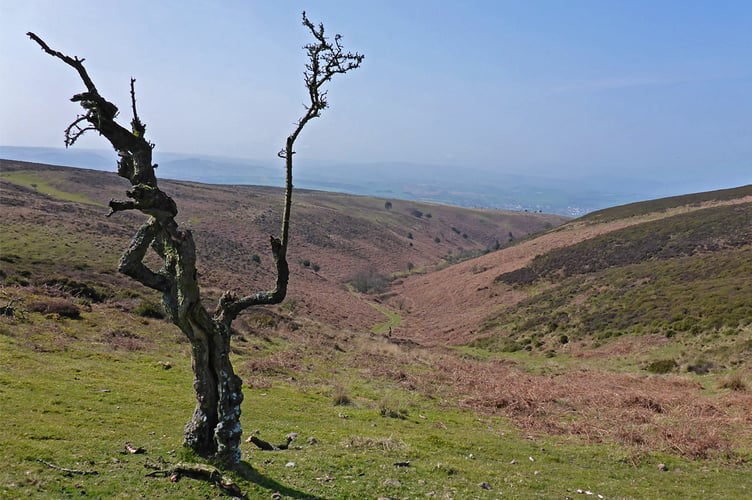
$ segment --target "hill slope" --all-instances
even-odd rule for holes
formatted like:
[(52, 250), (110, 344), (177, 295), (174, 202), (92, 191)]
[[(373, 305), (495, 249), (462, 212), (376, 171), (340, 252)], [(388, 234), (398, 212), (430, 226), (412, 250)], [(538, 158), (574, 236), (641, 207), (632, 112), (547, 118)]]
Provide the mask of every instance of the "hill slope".
[[(572, 280), (584, 280), (591, 284), (591, 296), (608, 283), (621, 268), (643, 265), (642, 274), (651, 275), (656, 281), (673, 279), (667, 266), (713, 268), (712, 262), (723, 269), (725, 261), (734, 269), (717, 270), (741, 283), (751, 279), (745, 256), (752, 246), (752, 186), (743, 188), (646, 202), (595, 213), (514, 245), (426, 276), (408, 278), (397, 287), (398, 300), (409, 305), (404, 327), (411, 337), (423, 342), (461, 344), (488, 333), (492, 324), (498, 324), (508, 317), (529, 317), (519, 329), (527, 332), (531, 324), (556, 324), (557, 310), (544, 305), (567, 299), (580, 303), (586, 297), (571, 287)], [(532, 310), (515, 310), (518, 304), (525, 308), (534, 297), (542, 304), (538, 313), (530, 317)], [(636, 316), (640, 303), (630, 305), (618, 302), (623, 314)], [(685, 281), (697, 280), (694, 286), (702, 291), (701, 276), (686, 274)], [(749, 317), (740, 306), (734, 308), (738, 317)], [(572, 317), (572, 328), (578, 330), (582, 322)], [(608, 328), (619, 329), (619, 321)], [(739, 289), (738, 298), (745, 295)]]
[[(752, 339), (748, 316), (749, 246), (746, 240), (750, 193), (747, 187), (732, 196), (701, 195), (690, 204), (661, 201), (660, 211), (644, 206), (629, 208), (629, 214), (605, 213), (554, 227), (562, 219), (536, 214), (475, 211), (386, 200), (301, 191), (295, 199), (291, 296), (282, 306), (251, 311), (235, 322), (232, 361), (244, 383), (243, 423), (246, 433), (257, 428), (271, 441), (292, 431), (301, 433), (299, 444), (283, 452), (261, 452), (244, 444), (244, 456), (254, 467), (236, 481), (250, 497), (335, 498), (437, 496), (471, 498), (572, 496), (587, 489), (608, 497), (748, 497), (752, 443), (749, 351)], [(142, 218), (133, 213), (104, 218), (108, 198), (121, 196), (126, 186), (113, 174), (6, 162), (0, 164), (0, 280), (0, 396), (0, 443), (0, 497), (113, 497), (124, 493), (146, 497), (219, 497), (217, 488), (187, 480), (174, 483), (144, 473), (182, 460), (180, 432), (193, 404), (188, 346), (176, 328), (158, 318), (157, 296), (115, 272), (117, 258)], [(193, 228), (200, 249), (202, 284), (213, 299), (224, 286), (262, 288), (272, 283), (265, 245), (270, 231), (276, 233), (281, 192), (270, 188), (216, 186), (164, 181), (163, 187), (176, 195), (182, 223)], [(370, 295), (350, 292), (343, 283), (364, 269), (366, 280), (397, 271), (390, 290)], [(121, 453), (125, 440), (147, 449), (147, 455)], [(67, 474), (46, 464), (99, 474)], [(526, 231), (549, 227), (548, 233), (524, 239)]]
[[(322, 192), (299, 190), (294, 195), (290, 250), (291, 278), (287, 303), (296, 309), (298, 315), (336, 327), (367, 331), (385, 319), (383, 314), (351, 294), (343, 284), (361, 274), (385, 275), (433, 266), (445, 256), (479, 252), (513, 236), (518, 237), (563, 223), (566, 218), (541, 214), (470, 209)], [(3, 270), (9, 279), (20, 273), (36, 284), (71, 273), (83, 281), (98, 280), (102, 273), (115, 274), (117, 260), (143, 218), (137, 214), (127, 213), (105, 218), (106, 205), (110, 198), (123, 198), (127, 183), (112, 173), (0, 160), (0, 184), (2, 203), (9, 209), (2, 223), (1, 253), (12, 258), (4, 260)], [(279, 188), (246, 186), (211, 186), (179, 181), (162, 181), (162, 188), (176, 199), (180, 212), (177, 221), (195, 233), (202, 285), (213, 300), (225, 289), (262, 290), (273, 286), (273, 269), (267, 238), (279, 232), (283, 194)], [(114, 287), (130, 287), (122, 276), (112, 276), (105, 279)], [(73, 269), (72, 273), (60, 269), (61, 263)]]

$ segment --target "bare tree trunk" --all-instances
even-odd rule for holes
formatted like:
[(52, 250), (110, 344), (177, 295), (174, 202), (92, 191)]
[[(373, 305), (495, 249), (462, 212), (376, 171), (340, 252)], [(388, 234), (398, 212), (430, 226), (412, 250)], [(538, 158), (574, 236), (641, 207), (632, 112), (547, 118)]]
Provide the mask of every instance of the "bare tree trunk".
[[(178, 210), (173, 200), (158, 188), (152, 160), (152, 145), (144, 139), (145, 127), (137, 116), (134, 83), (131, 79), (132, 118), (130, 131), (116, 123), (117, 107), (100, 96), (83, 65), (83, 60), (67, 56), (51, 49), (36, 35), (29, 33), (45, 52), (60, 59), (77, 70), (88, 90), (71, 99), (87, 110), (66, 129), (66, 145), (70, 146), (87, 130), (96, 130), (106, 137), (119, 154), (118, 174), (130, 181), (132, 188), (127, 193), (129, 201), (110, 201), (110, 215), (118, 211), (136, 209), (150, 216), (148, 221), (139, 229), (120, 259), (118, 270), (149, 287), (162, 292), (165, 309), (171, 321), (180, 328), (190, 341), (197, 404), (192, 417), (185, 429), (184, 444), (201, 456), (213, 458), (230, 467), (240, 462), (242, 384), (230, 361), (230, 323), (243, 308), (257, 303), (283, 300), (288, 277), (286, 261), (277, 267), (285, 271), (278, 278), (280, 293), (262, 293), (227, 311), (227, 306), (236, 301), (234, 296), (226, 294), (215, 316), (211, 316), (201, 304), (197, 278), (195, 245), (190, 231), (180, 231), (174, 218)], [(150, 247), (163, 259), (163, 267), (155, 272), (142, 261)], [(276, 255), (280, 251), (273, 245)]]
[[(163, 293), (164, 306), (170, 320), (179, 327), (191, 343), (192, 366), (194, 374), (194, 386), (197, 403), (192, 417), (186, 426), (184, 443), (202, 457), (213, 457), (224, 464), (234, 464), (240, 461), (240, 406), (243, 400), (241, 379), (235, 374), (229, 357), (231, 334), (229, 322), (222, 322), (211, 316), (200, 302), (200, 292), (195, 264), (195, 248), (190, 230), (171, 234), (153, 216), (136, 234), (120, 260), (119, 271)], [(144, 255), (150, 247), (163, 258), (164, 268), (155, 274), (143, 264)]]
[[(197, 277), (195, 244), (190, 230), (180, 230), (175, 220), (177, 207), (173, 199), (159, 189), (152, 161), (153, 145), (144, 138), (146, 127), (137, 115), (134, 82), (131, 78), (131, 105), (133, 117), (128, 130), (115, 122), (119, 109), (100, 95), (83, 65), (83, 59), (73, 58), (52, 49), (34, 33), (27, 33), (46, 53), (63, 61), (77, 71), (88, 91), (73, 96), (72, 101), (80, 103), (84, 110), (66, 129), (66, 146), (70, 146), (87, 131), (95, 130), (106, 138), (119, 154), (118, 175), (129, 180), (132, 186), (127, 192), (128, 201), (111, 200), (109, 216), (119, 211), (138, 210), (150, 217), (136, 233), (120, 259), (118, 270), (144, 285), (161, 292), (165, 309), (171, 321), (178, 326), (190, 341), (196, 400), (196, 408), (185, 428), (184, 444), (202, 457), (213, 458), (225, 466), (235, 466), (240, 460), (242, 381), (235, 373), (230, 360), (231, 323), (244, 309), (257, 305), (279, 304), (285, 299), (289, 276), (289, 267), (286, 259), (292, 194), (292, 163), (294, 142), (306, 123), (319, 115), (327, 107), (325, 85), (335, 75), (357, 68), (363, 60), (363, 55), (342, 52), (339, 34), (332, 45), (325, 36), (323, 25), (314, 26), (303, 13), (303, 23), (312, 33), (317, 42), (305, 46), (311, 60), (304, 75), (311, 101), (279, 156), (286, 159), (285, 205), (280, 239), (269, 237), (277, 273), (275, 289), (240, 297), (229, 291), (222, 295), (212, 315), (202, 305)], [(144, 264), (144, 257), (150, 248), (162, 258), (163, 268), (154, 271)]]

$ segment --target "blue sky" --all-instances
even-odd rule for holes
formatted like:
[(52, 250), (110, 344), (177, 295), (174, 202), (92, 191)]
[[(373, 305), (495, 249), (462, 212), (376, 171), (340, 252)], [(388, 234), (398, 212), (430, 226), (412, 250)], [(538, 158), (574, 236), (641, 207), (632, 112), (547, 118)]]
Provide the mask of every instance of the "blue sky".
[[(305, 9), (312, 20), (323, 22), (330, 34), (341, 33), (346, 48), (366, 54), (364, 67), (334, 82), (330, 90), (330, 109), (305, 130), (298, 143), (298, 157), (351, 163), (393, 161), (463, 166), (500, 171), (559, 176), (602, 173), (667, 180), (690, 176), (715, 181), (718, 188), (752, 180), (752, 1), (635, 0), (443, 1), (160, 1), (0, 0), (0, 145), (62, 146), (62, 131), (79, 110), (67, 99), (83, 87), (71, 69), (41, 52), (24, 34), (33, 30), (57, 50), (86, 59), (87, 68), (103, 95), (118, 104), (127, 123), (129, 77), (136, 77), (139, 113), (147, 125), (147, 135), (161, 151), (224, 155), (272, 162), (300, 113), (305, 94), (302, 78), (305, 60), (301, 46), (308, 41), (299, 13)], [(81, 147), (107, 148), (105, 141), (92, 134)]]

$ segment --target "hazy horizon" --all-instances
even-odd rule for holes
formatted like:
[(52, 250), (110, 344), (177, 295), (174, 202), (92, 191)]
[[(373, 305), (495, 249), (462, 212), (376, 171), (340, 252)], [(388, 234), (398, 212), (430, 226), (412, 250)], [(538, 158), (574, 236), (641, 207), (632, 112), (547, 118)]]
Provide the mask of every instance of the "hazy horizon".
[[(73, 69), (43, 53), (24, 33), (34, 31), (57, 50), (86, 59), (86, 67), (103, 95), (121, 108), (121, 123), (129, 122), (129, 77), (135, 77), (140, 117), (147, 123), (147, 138), (156, 144), (155, 151), (249, 159), (271, 164), (302, 109), (305, 31), (300, 22), (303, 8), (314, 22), (323, 22), (329, 34), (342, 33), (345, 48), (365, 54), (363, 67), (333, 83), (329, 93), (331, 108), (308, 126), (298, 141), (296, 160), (332, 165), (368, 165), (400, 163), (451, 167), (464, 182), (472, 172), (480, 186), (499, 175), (521, 175), (552, 179), (607, 177), (712, 189), (751, 182), (752, 150), (752, 6), (749, 2), (545, 1), (408, 2), (342, 3), (327, 0), (307, 3), (173, 1), (124, 3), (40, 0), (32, 2), (0, 1), (0, 65), (9, 76), (0, 80), (0, 145), (60, 148), (64, 129), (80, 110), (69, 98), (84, 88)], [(83, 138), (75, 148), (107, 149), (106, 141), (94, 133)]]
[[(638, 201), (726, 188), (737, 187), (743, 184), (702, 182), (688, 180), (683, 183), (665, 182), (606, 173), (596, 176), (581, 174), (553, 176), (519, 173), (482, 172), (469, 168), (459, 169), (455, 166), (420, 164), (404, 162), (356, 163), (341, 163), (302, 159), (295, 168), (294, 183), (297, 188), (329, 191), (394, 199), (426, 201), (464, 207), (536, 211), (572, 216), (579, 216), (592, 211)], [(160, 178), (226, 185), (250, 184), (281, 187), (284, 183), (284, 170), (279, 159), (251, 159), (163, 152), (155, 152), (154, 159), (159, 165), (156, 174)], [(0, 158), (116, 172), (116, 153), (111, 150), (79, 148), (41, 148), (6, 146), (0, 145)]]

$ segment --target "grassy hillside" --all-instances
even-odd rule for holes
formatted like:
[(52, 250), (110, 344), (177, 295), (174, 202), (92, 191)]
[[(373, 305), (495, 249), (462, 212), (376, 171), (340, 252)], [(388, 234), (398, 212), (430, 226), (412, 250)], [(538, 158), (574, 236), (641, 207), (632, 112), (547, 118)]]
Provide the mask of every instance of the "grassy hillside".
[[(746, 239), (748, 205), (695, 210), (670, 222), (675, 232), (638, 225), (602, 233), (601, 249), (564, 244), (578, 239), (582, 220), (493, 253), (485, 249), (561, 223), (563, 219), (537, 214), (482, 211), (317, 192), (299, 192), (294, 212), (291, 294), (282, 306), (252, 310), (234, 323), (233, 363), (244, 382), (243, 437), (254, 434), (275, 444), (297, 432), (290, 450), (268, 452), (243, 444), (245, 470), (230, 474), (248, 498), (389, 498), (511, 498), (599, 496), (606, 498), (743, 498), (750, 495), (752, 447), (749, 351), (752, 345), (747, 281), (752, 255)], [(118, 254), (142, 220), (133, 213), (104, 218), (106, 202), (127, 188), (112, 174), (5, 162), (0, 165), (0, 281), (0, 422), (0, 498), (221, 498), (222, 491), (208, 482), (185, 478), (173, 483), (161, 473), (179, 462), (196, 462), (181, 449), (182, 429), (194, 407), (189, 347), (177, 328), (159, 318), (158, 297), (115, 272)], [(225, 287), (268, 287), (272, 276), (264, 242), (278, 229), (279, 189), (163, 182), (164, 189), (176, 194), (182, 223), (193, 228), (200, 250), (202, 282), (212, 299)], [(475, 343), (459, 347), (424, 347), (420, 308), (433, 307), (424, 316), (439, 321), (460, 307), (472, 315)], [(365, 296), (345, 284), (363, 269), (377, 276), (400, 275), (385, 292)], [(532, 284), (509, 284), (496, 279), (505, 267), (539, 266)], [(565, 245), (573, 255), (534, 261), (525, 254)], [(656, 234), (673, 253), (634, 242)], [(573, 265), (585, 255), (599, 255), (601, 264), (587, 269)], [(474, 294), (473, 309), (461, 301), (460, 293)], [(127, 453), (126, 441), (146, 453)], [(603, 250), (603, 244), (625, 249), (625, 253)], [(463, 262), (472, 252), (485, 256)]]
[[(294, 305), (298, 315), (347, 329), (369, 329), (385, 317), (346, 289), (344, 284), (360, 274), (374, 271), (388, 278), (395, 273), (424, 271), (452, 256), (481, 252), (514, 234), (518, 237), (565, 222), (561, 216), (471, 209), (299, 190), (294, 195), (290, 256), (291, 280), (288, 303)], [(120, 213), (105, 219), (107, 202), (112, 198), (122, 199), (128, 183), (111, 173), (0, 160), (0, 193), (3, 205), (11, 208), (2, 223), (3, 235), (0, 241), (0, 253), (7, 256), (3, 266), (6, 281), (39, 284), (65, 276), (82, 281), (101, 281), (111, 295), (124, 285), (124, 277), (101, 275), (100, 271), (114, 276), (117, 259), (144, 218), (134, 213)], [(256, 186), (211, 186), (185, 182), (163, 181), (162, 188), (173, 196), (179, 208), (178, 222), (193, 231), (197, 246), (199, 270), (211, 309), (222, 290), (262, 290), (273, 287), (274, 275), (268, 236), (279, 232), (283, 199), (282, 189)]]
[(515, 311), (508, 311), (491, 321), (514, 336), (522, 334), (538, 343), (543, 335), (552, 338), (564, 335), (571, 339), (586, 338), (602, 339), (629, 333), (659, 333), (670, 337), (682, 332), (694, 335), (717, 333), (721, 331), (733, 333), (752, 322), (752, 203), (703, 209), (631, 226), (540, 255), (527, 266), (497, 277), (497, 281), (514, 286), (535, 286), (529, 298), (519, 304)]
[[(234, 347), (235, 364), (246, 384), (243, 419), (247, 437), (257, 428), (261, 438), (277, 444), (290, 432), (299, 433), (290, 450), (267, 452), (243, 444), (244, 461), (253, 469), (231, 475), (248, 498), (269, 498), (276, 492), (283, 498), (317, 498), (436, 497), (471, 498), (574, 496), (579, 489), (612, 498), (644, 498), (648, 491), (663, 497), (714, 498), (748, 494), (748, 469), (732, 462), (696, 462), (670, 454), (639, 452), (616, 445), (599, 445), (525, 432), (504, 418), (459, 408), (457, 397), (438, 383), (430, 394), (413, 385), (442, 361), (437, 355), (397, 346), (384, 339), (349, 335), (307, 324), (294, 332), (282, 322), (239, 334)], [(24, 319), (0, 318), (0, 394), (2, 398), (0, 498), (221, 498), (220, 490), (206, 482), (184, 478), (174, 483), (154, 473), (180, 461), (196, 461), (181, 450), (182, 427), (193, 408), (188, 346), (173, 327), (163, 322), (121, 312), (109, 304), (81, 308), (80, 319), (64, 318), (55, 313), (27, 311)], [(36, 300), (51, 301), (48, 295), (35, 296), (30, 289), (13, 290), (27, 306)], [(127, 442), (146, 452), (132, 455), (124, 450)], [(657, 469), (659, 463), (667, 463), (668, 473)], [(66, 473), (51, 466), (88, 473)], [(74, 298), (61, 294), (59, 299), (76, 303)]]
[(679, 207), (696, 206), (711, 202), (720, 202), (739, 199), (752, 196), (752, 185), (747, 185), (742, 187), (669, 197), (627, 204), (596, 211), (590, 213), (579, 220), (591, 223), (600, 223), (640, 216), (649, 214), (662, 212)]
[(590, 239), (569, 247), (557, 249), (535, 258), (531, 264), (519, 270), (499, 276), (497, 280), (513, 285), (532, 283), (541, 278), (564, 277), (597, 272), (604, 269), (650, 261), (657, 261), (722, 251), (749, 246), (752, 241), (752, 203), (717, 207), (690, 212), (632, 226)]
[[(631, 207), (629, 219), (614, 217), (623, 207), (602, 214), (609, 222), (596, 223), (586, 217), (475, 260), (405, 283), (396, 299), (409, 301), (410, 311), (405, 318), (407, 337), (419, 334), (426, 344), (434, 339), (455, 345), (455, 352), (479, 365), (463, 366), (450, 384), (464, 388), (467, 406), (504, 415), (526, 428), (541, 432), (583, 437), (592, 442), (618, 442), (632, 447), (668, 450), (703, 459), (749, 448), (749, 432), (752, 332), (750, 204), (743, 189), (723, 201), (695, 203), (716, 198), (712, 192), (660, 203), (660, 213), (652, 203)], [(452, 330), (436, 331), (449, 322)]]

